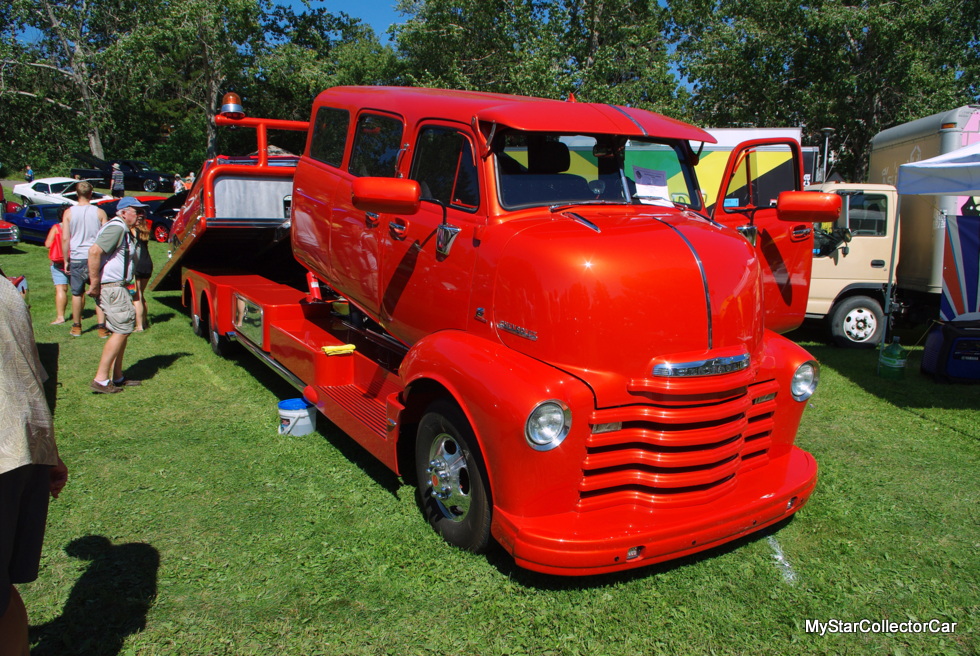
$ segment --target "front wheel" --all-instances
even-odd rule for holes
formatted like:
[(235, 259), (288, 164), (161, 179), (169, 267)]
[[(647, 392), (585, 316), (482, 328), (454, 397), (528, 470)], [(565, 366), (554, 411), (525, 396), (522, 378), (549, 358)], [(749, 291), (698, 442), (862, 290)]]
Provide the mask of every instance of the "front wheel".
[(864, 296), (854, 296), (841, 301), (833, 310), (830, 320), (831, 335), (835, 343), (839, 346), (849, 348), (874, 348), (880, 340), (884, 329), (884, 315), (880, 304), (874, 299)]
[(419, 504), (430, 525), (449, 543), (462, 549), (477, 553), (484, 553), (490, 545), (491, 508), (485, 471), (473, 432), (461, 410), (452, 402), (441, 400), (432, 404), (419, 424), (415, 454)]
[(144, 191), (149, 192), (153, 192), (157, 190), (157, 182), (153, 180), (144, 180), (143, 187)]

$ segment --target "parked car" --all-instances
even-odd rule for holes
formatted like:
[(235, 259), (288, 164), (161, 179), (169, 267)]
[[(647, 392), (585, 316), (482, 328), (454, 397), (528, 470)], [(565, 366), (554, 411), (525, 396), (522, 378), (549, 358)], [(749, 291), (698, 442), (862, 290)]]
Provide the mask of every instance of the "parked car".
[(14, 225), (20, 232), (20, 241), (43, 244), (51, 227), (60, 221), (62, 207), (66, 207), (66, 202), (57, 204), (30, 204), (19, 207), (16, 212), (8, 212), (3, 215), (4, 221)]
[[(13, 193), (22, 198), (24, 204), (67, 203), (72, 205), (77, 204), (77, 194), (76, 187), (79, 181), (71, 178), (54, 177), (38, 179), (30, 183), (25, 183), (14, 186)], [(111, 197), (93, 191), (92, 202), (111, 199)]]
[(18, 203), (12, 200), (7, 200), (5, 197), (5, 188), (0, 184), (0, 212), (4, 213), (16, 211), (18, 207)]
[[(133, 196), (143, 203), (148, 205), (147, 214), (152, 239), (165, 244), (168, 240), (174, 217), (187, 194), (185, 191), (170, 197), (158, 196)], [(115, 215), (118, 199), (98, 205), (106, 212), (109, 219)]]
[(144, 191), (149, 192), (171, 190), (173, 185), (173, 175), (155, 170), (146, 162), (137, 160), (103, 160), (84, 153), (75, 153), (74, 156), (83, 163), (87, 164), (89, 168), (71, 168), (71, 176), (91, 181), (101, 187), (109, 188), (114, 164), (118, 164), (124, 176), (124, 188), (128, 190)]
[(0, 220), (0, 248), (8, 248), (13, 246), (20, 242), (20, 231), (17, 225), (4, 221)]

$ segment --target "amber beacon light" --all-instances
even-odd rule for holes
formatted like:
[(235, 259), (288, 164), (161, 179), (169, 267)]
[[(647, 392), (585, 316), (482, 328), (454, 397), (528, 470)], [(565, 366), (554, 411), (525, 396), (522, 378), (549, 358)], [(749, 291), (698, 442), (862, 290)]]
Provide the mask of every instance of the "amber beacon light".
[(240, 97), (235, 93), (228, 92), (223, 96), (221, 109), (220, 111), (221, 115), (233, 120), (244, 118), (245, 114), (241, 103)]

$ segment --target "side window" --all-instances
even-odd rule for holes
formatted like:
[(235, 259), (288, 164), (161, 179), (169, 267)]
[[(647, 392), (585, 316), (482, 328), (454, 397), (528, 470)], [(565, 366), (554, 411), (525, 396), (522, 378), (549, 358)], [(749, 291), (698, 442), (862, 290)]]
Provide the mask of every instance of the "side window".
[(447, 205), (469, 211), (475, 211), (479, 206), (479, 188), (477, 171), (470, 142), (466, 136), (455, 129), (444, 127), (427, 127), (420, 132), (416, 146), (415, 156), (409, 177), (420, 183), (423, 198), (435, 199)]
[(357, 122), (349, 167), (350, 174), (360, 177), (395, 177), (397, 163), (401, 145), (402, 129), (402, 122), (394, 117), (367, 114), (361, 116)]
[(310, 145), (310, 157), (336, 167), (340, 166), (344, 153), (350, 117), (349, 111), (345, 110), (327, 107), (321, 107), (317, 112), (313, 127)]
[(887, 232), (887, 197), (880, 194), (853, 193), (846, 197), (847, 225), (853, 235), (876, 236), (885, 236)]

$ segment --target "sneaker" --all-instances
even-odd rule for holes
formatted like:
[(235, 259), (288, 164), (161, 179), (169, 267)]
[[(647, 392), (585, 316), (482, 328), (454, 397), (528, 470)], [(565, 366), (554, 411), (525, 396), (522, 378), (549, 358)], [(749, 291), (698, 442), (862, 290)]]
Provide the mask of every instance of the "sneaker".
[(115, 385), (110, 381), (108, 384), (104, 385), (100, 384), (94, 380), (90, 384), (91, 389), (96, 393), (105, 394), (114, 394), (123, 391), (123, 388)]
[(142, 380), (133, 379), (125, 378), (125, 377), (119, 380), (113, 380), (112, 384), (117, 387), (133, 387), (142, 385)]
[(74, 337), (80, 337), (82, 333), (81, 330), (81, 324), (73, 323), (70, 329), (70, 335)]
[(97, 328), (99, 337), (103, 339), (108, 338), (112, 334), (110, 330), (108, 330), (104, 324), (97, 324)]

